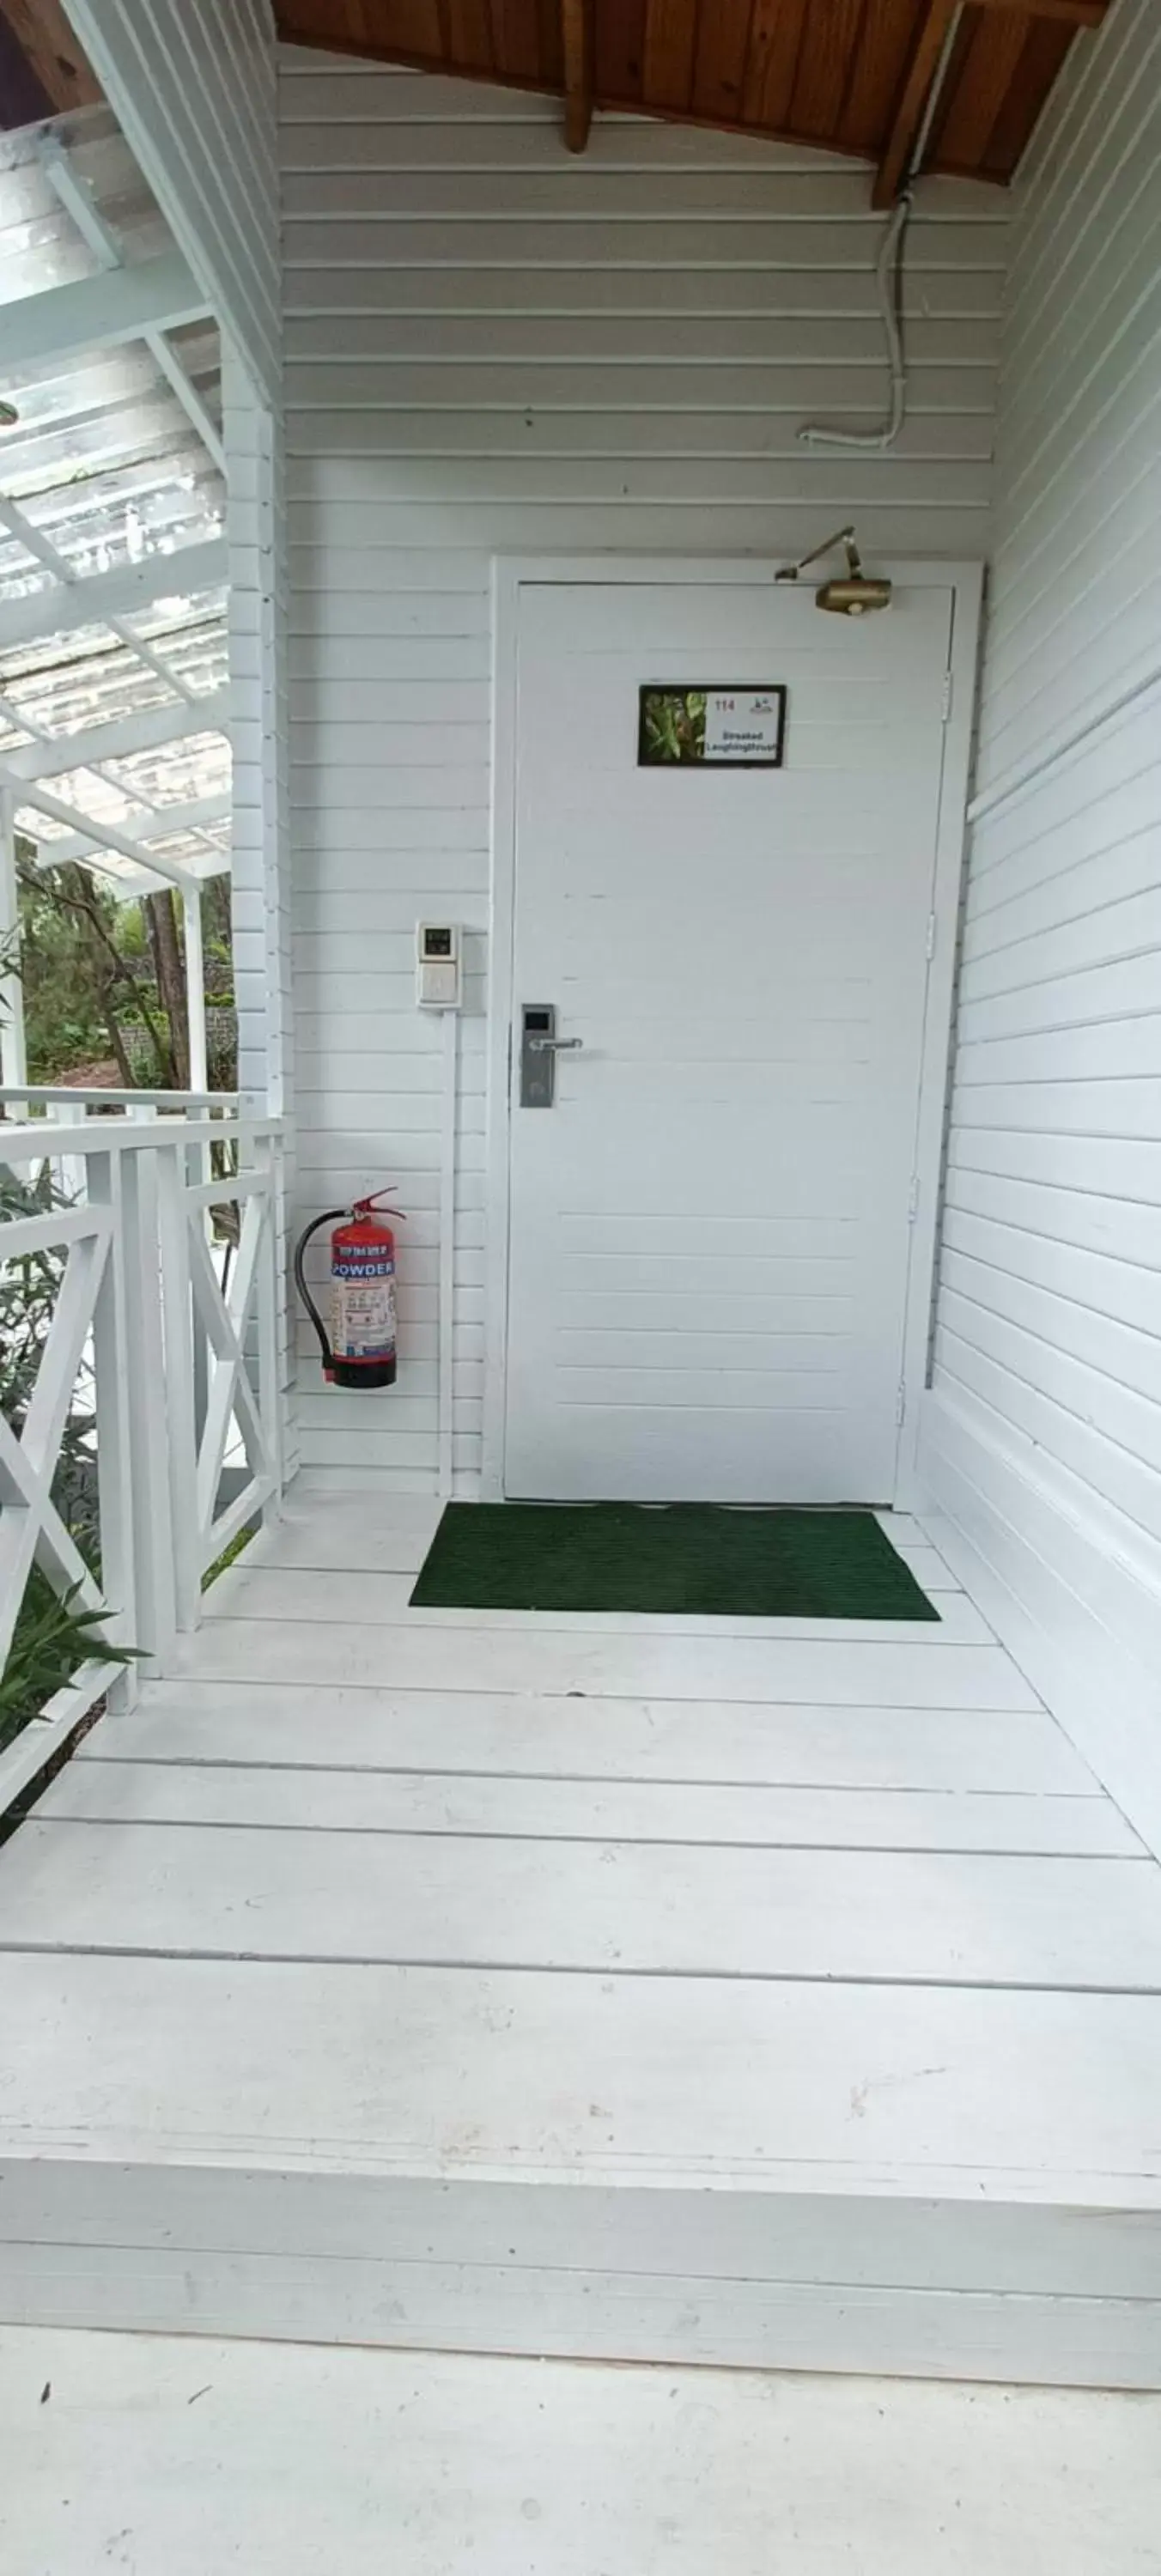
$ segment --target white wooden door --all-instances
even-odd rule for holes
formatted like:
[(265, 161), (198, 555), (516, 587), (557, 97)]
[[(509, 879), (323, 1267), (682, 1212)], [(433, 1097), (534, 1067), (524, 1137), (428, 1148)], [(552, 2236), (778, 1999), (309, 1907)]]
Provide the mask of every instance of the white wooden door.
[[(612, 582), (524, 586), (518, 632), (513, 1077), (505, 1489), (509, 1496), (885, 1503), (894, 1495), (913, 1172), (951, 625), (950, 589), (900, 586), (888, 611), (856, 620), (820, 613), (808, 588)], [(640, 768), (637, 763), (640, 686), (780, 683), (789, 688), (784, 768)], [(554, 1106), (520, 1107), (521, 1009), (553, 1005), (558, 1035), (580, 1047), (557, 1055)]]

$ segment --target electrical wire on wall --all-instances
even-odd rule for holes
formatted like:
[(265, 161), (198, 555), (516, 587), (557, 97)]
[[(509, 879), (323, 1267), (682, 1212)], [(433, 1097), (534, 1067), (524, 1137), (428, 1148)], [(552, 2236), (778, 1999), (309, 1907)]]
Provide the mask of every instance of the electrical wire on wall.
[(798, 439), (804, 446), (851, 450), (866, 453), (885, 452), (896, 443), (904, 424), (906, 409), (906, 370), (901, 323), (904, 246), (918, 177), (963, 14), (962, 1), (951, 16), (929, 90), (923, 116), (909, 159), (900, 194), (887, 220), (876, 262), (876, 288), (886, 343), (890, 385), (888, 417), (880, 429), (858, 432), (812, 423), (798, 429)]

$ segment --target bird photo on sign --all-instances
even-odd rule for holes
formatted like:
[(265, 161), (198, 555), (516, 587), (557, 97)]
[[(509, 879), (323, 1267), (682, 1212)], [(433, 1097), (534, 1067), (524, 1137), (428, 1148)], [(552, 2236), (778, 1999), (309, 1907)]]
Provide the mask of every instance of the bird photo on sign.
[(783, 683), (761, 688), (721, 685), (690, 687), (644, 685), (639, 690), (638, 766), (654, 767), (780, 767), (783, 762), (787, 693)]

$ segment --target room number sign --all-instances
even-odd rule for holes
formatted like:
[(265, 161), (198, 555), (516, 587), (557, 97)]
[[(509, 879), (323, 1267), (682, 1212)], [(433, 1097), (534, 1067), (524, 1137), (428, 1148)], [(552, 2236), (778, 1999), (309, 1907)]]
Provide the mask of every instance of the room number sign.
[(678, 686), (655, 684), (639, 688), (638, 762), (640, 766), (760, 767), (771, 768), (783, 766), (787, 692), (784, 683), (764, 687), (719, 685)]

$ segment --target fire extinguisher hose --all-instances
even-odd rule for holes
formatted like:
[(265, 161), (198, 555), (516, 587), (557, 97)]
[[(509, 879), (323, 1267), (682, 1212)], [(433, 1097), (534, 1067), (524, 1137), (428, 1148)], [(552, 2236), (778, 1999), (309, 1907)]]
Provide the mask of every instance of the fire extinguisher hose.
[(293, 1273), (300, 1297), (313, 1325), (321, 1349), (324, 1369), (329, 1369), (333, 1363), (333, 1354), (321, 1315), (307, 1285), (304, 1268), (304, 1254), (314, 1235), (327, 1224), (349, 1215), (350, 1209), (341, 1207), (322, 1212), (305, 1230), (296, 1244), (293, 1259)]

